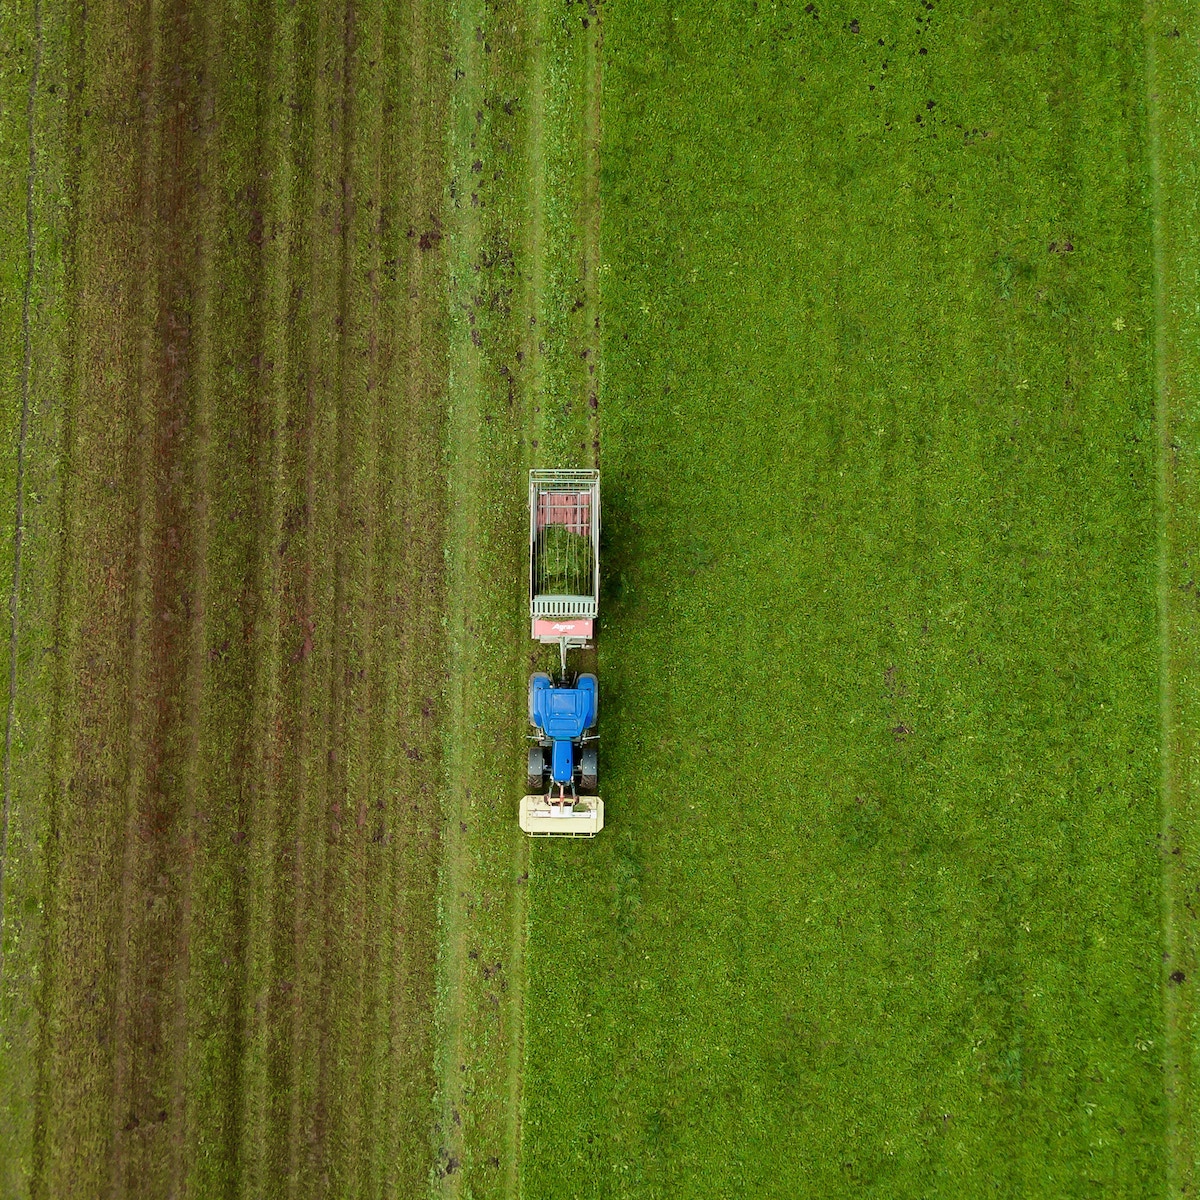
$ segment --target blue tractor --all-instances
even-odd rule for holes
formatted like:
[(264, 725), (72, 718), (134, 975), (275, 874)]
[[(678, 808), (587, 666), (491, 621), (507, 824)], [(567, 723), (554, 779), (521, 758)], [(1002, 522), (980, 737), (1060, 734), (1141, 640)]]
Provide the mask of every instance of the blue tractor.
[(594, 837), (604, 826), (604, 803), (596, 793), (598, 692), (595, 674), (572, 675), (567, 668), (568, 651), (591, 649), (596, 629), (600, 591), (600, 509), (599, 472), (593, 469), (532, 470), (529, 475), (529, 609), (531, 637), (540, 644), (559, 647), (560, 672), (557, 680), (545, 673), (534, 674), (529, 680), (528, 711), (535, 744), (528, 750), (526, 795), (520, 800), (519, 827), (532, 837)]
[(554, 682), (549, 674), (538, 672), (530, 677), (528, 707), (530, 724), (535, 728), (537, 744), (528, 750), (527, 791), (534, 794), (543, 793), (560, 803), (573, 802), (577, 796), (594, 795), (597, 787), (598, 755), (593, 732), (598, 718), (598, 689), (596, 675), (588, 673), (581, 674), (572, 681)]

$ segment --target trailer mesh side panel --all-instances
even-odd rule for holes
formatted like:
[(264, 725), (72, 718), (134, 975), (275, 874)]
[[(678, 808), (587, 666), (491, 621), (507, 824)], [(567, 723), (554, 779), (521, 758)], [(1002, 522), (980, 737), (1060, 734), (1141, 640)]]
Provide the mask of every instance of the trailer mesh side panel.
[(598, 472), (594, 470), (531, 471), (530, 475), (530, 593), (531, 615), (536, 618), (596, 618), (598, 605), (598, 540), (600, 513)]

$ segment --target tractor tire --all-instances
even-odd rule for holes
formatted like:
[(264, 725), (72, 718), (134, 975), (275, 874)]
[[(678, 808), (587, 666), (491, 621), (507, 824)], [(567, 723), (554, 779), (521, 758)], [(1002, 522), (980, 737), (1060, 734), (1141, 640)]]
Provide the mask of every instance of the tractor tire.
[(526, 792), (531, 795), (541, 794), (544, 788), (545, 758), (543, 749), (539, 746), (529, 748), (527, 760), (527, 775)]
[(580, 791), (586, 794), (595, 794), (598, 786), (598, 749), (594, 746), (585, 746), (582, 751), (581, 760)]
[(537, 724), (534, 716), (534, 685), (536, 680), (540, 679), (544, 679), (548, 682), (552, 682), (551, 677), (548, 673), (542, 672), (537, 672), (530, 676), (528, 691), (528, 717), (531, 726), (537, 728)]
[(593, 725), (589, 728), (593, 728), (598, 724), (599, 704), (599, 690), (597, 678), (594, 674), (589, 672), (580, 674), (576, 686), (584, 679), (588, 679), (592, 680), (595, 686), (594, 697), (594, 714)]

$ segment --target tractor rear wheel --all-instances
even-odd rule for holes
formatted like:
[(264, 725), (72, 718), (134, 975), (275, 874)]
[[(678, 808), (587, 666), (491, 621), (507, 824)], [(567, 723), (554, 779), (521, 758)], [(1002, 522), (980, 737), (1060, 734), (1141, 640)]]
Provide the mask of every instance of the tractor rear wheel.
[(539, 746), (529, 749), (527, 761), (527, 779), (526, 788), (527, 794), (541, 794), (544, 783), (545, 763), (544, 750)]
[(594, 674), (590, 673), (583, 673), (578, 677), (577, 686), (585, 679), (590, 679), (593, 684), (594, 708), (592, 728), (598, 723), (599, 699), (599, 691), (597, 678)]
[(538, 727), (535, 717), (534, 707), (535, 681), (543, 678), (548, 683), (552, 683), (550, 675), (544, 672), (538, 672), (531, 675), (529, 682), (528, 695), (528, 715), (530, 724), (536, 728)]

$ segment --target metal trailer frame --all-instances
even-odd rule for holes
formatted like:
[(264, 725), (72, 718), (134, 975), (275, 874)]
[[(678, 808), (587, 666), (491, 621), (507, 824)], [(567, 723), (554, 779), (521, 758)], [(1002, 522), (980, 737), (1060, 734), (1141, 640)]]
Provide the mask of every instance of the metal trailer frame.
[[(594, 469), (536, 470), (529, 471), (529, 588), (531, 637), (544, 644), (558, 644), (565, 674), (567, 649), (587, 647), (592, 637), (598, 613), (600, 585), (600, 472)], [(542, 593), (538, 591), (539, 535), (556, 524), (590, 539), (590, 563), (585, 574), (582, 564), (575, 564), (575, 571), (581, 583), (590, 581), (590, 592), (577, 594)]]

